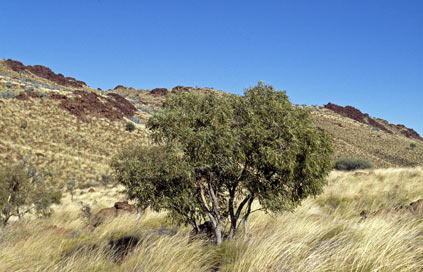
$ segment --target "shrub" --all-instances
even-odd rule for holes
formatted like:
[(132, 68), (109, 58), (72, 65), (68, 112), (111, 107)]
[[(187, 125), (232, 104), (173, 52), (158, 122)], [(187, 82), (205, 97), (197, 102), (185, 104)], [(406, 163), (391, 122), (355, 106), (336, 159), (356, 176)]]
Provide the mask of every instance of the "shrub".
[(75, 181), (72, 180), (68, 182), (66, 186), (67, 192), (69, 192), (71, 196), (71, 201), (73, 201), (75, 187), (76, 185)]
[(80, 211), (80, 215), (82, 219), (88, 221), (86, 222), (90, 222), (90, 221), (92, 217), (92, 210), (90, 206), (86, 204), (82, 206)]
[(335, 162), (335, 167), (333, 167), (337, 170), (346, 171), (351, 171), (359, 169), (368, 169), (373, 168), (373, 166), (371, 162), (367, 160), (358, 158), (341, 158)]
[(0, 98), (4, 99), (8, 99), (12, 98), (16, 96), (16, 93), (14, 91), (10, 91), (8, 92), (0, 92)]
[(22, 129), (26, 129), (27, 127), (27, 123), (28, 122), (25, 121), (21, 122), (20, 127)]
[(131, 132), (135, 130), (135, 125), (131, 122), (127, 122), (126, 125), (125, 130)]
[(410, 146), (411, 150), (412, 149), (416, 148), (416, 144), (415, 143), (411, 143)]
[(110, 184), (111, 180), (111, 176), (107, 174), (101, 174), (101, 179), (104, 186), (106, 186)]
[(12, 216), (17, 216), (20, 220), (26, 213), (32, 213), (39, 216), (49, 216), (52, 211), (50, 208), (51, 204), (60, 202), (61, 194), (55, 187), (46, 182), (33, 183), (27, 172), (23, 164), (4, 168), (0, 168), (0, 219), (5, 227)]

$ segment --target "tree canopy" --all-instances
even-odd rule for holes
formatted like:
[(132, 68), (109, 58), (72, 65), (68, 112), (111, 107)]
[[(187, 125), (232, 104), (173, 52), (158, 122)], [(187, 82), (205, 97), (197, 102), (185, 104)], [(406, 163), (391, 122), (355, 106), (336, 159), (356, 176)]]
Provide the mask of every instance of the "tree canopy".
[(20, 220), (26, 213), (32, 213), (41, 216), (49, 216), (52, 212), (50, 206), (54, 203), (58, 204), (60, 202), (61, 194), (60, 190), (57, 189), (55, 184), (42, 180), (40, 180), (34, 176), (36, 171), (35, 168), (26, 168), (24, 163), (6, 167), (0, 167), (0, 219), (5, 227), (12, 216), (17, 216)]
[[(215, 92), (201, 93), (184, 92), (177, 94), (169, 94), (162, 110), (153, 115), (147, 123), (154, 145), (150, 146), (143, 146), (124, 151), (115, 158), (112, 163), (117, 180), (127, 188), (129, 197), (138, 201), (140, 207), (150, 207), (155, 210), (168, 210), (171, 218), (186, 223), (190, 223), (197, 230), (199, 223), (207, 220), (211, 221), (215, 231), (217, 245), (222, 242), (223, 237), (232, 237), (242, 221), (246, 229), (247, 220), (252, 211), (253, 201), (258, 201), (260, 209), (276, 213), (294, 209), (304, 198), (321, 193), (330, 169), (333, 150), (331, 137), (325, 132), (318, 130), (313, 124), (308, 111), (293, 106), (285, 93), (259, 82), (257, 86), (247, 89), (244, 96), (239, 96)], [(224, 223), (229, 223), (229, 228), (224, 230)]]

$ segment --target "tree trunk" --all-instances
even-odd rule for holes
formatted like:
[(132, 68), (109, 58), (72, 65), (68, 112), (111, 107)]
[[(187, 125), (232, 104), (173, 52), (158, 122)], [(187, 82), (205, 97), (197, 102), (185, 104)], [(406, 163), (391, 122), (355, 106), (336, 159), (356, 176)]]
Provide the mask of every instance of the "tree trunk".
[(216, 239), (216, 243), (219, 247), (221, 245), (222, 241), (222, 223), (220, 220), (217, 224), (216, 228), (215, 229)]
[(247, 221), (248, 215), (243, 221), (244, 234), (246, 235), (248, 233), (247, 230), (248, 232), (247, 225)]
[(137, 212), (136, 219), (137, 223), (138, 223), (141, 216), (141, 208), (139, 207), (137, 207)]
[(190, 222), (196, 233), (199, 233), (200, 231), (199, 227), (198, 226), (198, 225), (195, 220), (190, 220)]
[(255, 197), (251, 197), (248, 203), (247, 211), (246, 212), (244, 216), (243, 217), (243, 221), (244, 235), (247, 235), (247, 221), (249, 216), (251, 212), (251, 208), (254, 198)]
[(232, 218), (231, 219), (231, 223), (229, 235), (229, 238), (233, 238), (234, 234), (235, 236), (237, 222), (238, 220), (238, 218), (234, 217)]

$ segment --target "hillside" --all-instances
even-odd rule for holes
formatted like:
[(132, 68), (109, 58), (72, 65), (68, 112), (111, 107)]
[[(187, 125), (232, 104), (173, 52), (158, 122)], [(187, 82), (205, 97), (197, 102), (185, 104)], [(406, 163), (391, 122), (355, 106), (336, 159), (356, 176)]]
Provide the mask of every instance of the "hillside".
[[(73, 180), (82, 187), (100, 183), (110, 174), (109, 163), (111, 157), (123, 148), (136, 144), (147, 144), (147, 133), (144, 124), (153, 113), (159, 109), (165, 101), (167, 93), (185, 90), (196, 92), (204, 92), (217, 91), (206, 88), (194, 88), (178, 86), (170, 90), (161, 88), (150, 90), (129, 88), (120, 86), (108, 91), (91, 88), (82, 81), (55, 73), (51, 69), (39, 65), (27, 66), (17, 61), (0, 60), (0, 164), (7, 164), (24, 160), (35, 166), (42, 177), (53, 178), (66, 182)], [(332, 134), (335, 140), (336, 158), (344, 156), (366, 158), (372, 161), (376, 167), (408, 166), (423, 165), (423, 143), (421, 138), (410, 130), (399, 126), (392, 125), (381, 119), (352, 118), (334, 106), (324, 107), (309, 107), (316, 125)], [(129, 121), (135, 123), (137, 129), (133, 132), (125, 131), (125, 124)], [(411, 142), (415, 144), (415, 148), (410, 147)], [(339, 112), (332, 111), (335, 107)]]
[[(369, 160), (377, 167), (382, 168), (403, 166), (401, 167), (409, 167), (423, 164), (423, 142), (420, 136), (412, 130), (400, 125), (393, 125), (382, 119), (378, 118), (372, 118), (356, 109), (353, 111), (359, 113), (366, 118), (355, 120), (343, 112), (338, 113), (330, 109), (334, 104), (327, 104), (332, 106), (316, 107), (312, 108), (312, 116), (315, 123), (318, 127), (327, 131), (333, 136), (335, 145), (335, 158), (346, 157), (364, 158)], [(414, 148), (410, 145), (415, 144)]]

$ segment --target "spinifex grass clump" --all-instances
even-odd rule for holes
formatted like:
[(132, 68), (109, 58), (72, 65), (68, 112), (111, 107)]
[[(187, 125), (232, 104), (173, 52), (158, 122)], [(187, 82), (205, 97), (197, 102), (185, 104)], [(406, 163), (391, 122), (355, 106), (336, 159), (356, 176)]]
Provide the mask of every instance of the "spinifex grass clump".
[(135, 130), (135, 125), (131, 122), (127, 122), (125, 128), (125, 130), (131, 132)]
[(335, 163), (335, 168), (336, 170), (347, 171), (351, 171), (361, 169), (368, 169), (373, 168), (373, 166), (371, 162), (367, 160), (363, 159), (355, 158), (344, 158), (337, 160)]

